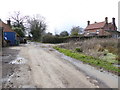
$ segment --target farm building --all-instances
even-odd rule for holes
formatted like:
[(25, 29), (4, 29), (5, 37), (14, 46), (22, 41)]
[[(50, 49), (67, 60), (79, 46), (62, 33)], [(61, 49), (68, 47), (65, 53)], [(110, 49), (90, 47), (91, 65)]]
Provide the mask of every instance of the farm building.
[[(90, 21), (87, 22), (88, 24), (86, 28), (85, 29), (85, 36), (90, 36), (97, 35), (102, 36), (109, 35), (114, 37), (119, 35), (120, 34), (117, 30), (117, 28), (115, 22), (115, 18), (112, 18), (112, 22), (109, 23), (108, 20), (108, 16), (107, 18), (106, 16), (105, 21), (101, 22), (96, 22), (92, 24), (90, 24)], [(117, 35), (116, 36), (116, 34), (117, 34)]]
[(5, 40), (9, 45), (13, 46), (11, 45), (16, 45), (17, 43), (16, 44), (17, 40), (17, 33), (11, 29), (10, 22), (10, 20), (7, 21), (7, 24), (6, 24), (2, 21), (0, 19), (0, 26), (2, 29), (1, 28), (2, 32), (1, 30), (3, 36), (2, 40), (3, 38), (3, 43), (4, 41)]

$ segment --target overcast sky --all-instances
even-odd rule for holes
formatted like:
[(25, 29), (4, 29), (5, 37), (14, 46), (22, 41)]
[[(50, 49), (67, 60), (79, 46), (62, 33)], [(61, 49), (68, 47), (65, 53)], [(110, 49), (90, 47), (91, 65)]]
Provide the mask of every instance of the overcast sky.
[(28, 15), (33, 16), (31, 15), (39, 14), (45, 17), (48, 25), (48, 29), (47, 31), (54, 33), (54, 32), (58, 33), (64, 30), (70, 31), (71, 27), (74, 26), (79, 26), (85, 28), (87, 24), (87, 22), (89, 19), (91, 23), (104, 21), (105, 17), (108, 17), (108, 21), (110, 22), (112, 21), (112, 17), (115, 17), (116, 19), (116, 23), (118, 27), (118, 1), (120, 1), (120, 0), (1, 0), (0, 3), (0, 18), (4, 21), (6, 21), (9, 17), (11, 12), (12, 13), (15, 11), (19, 11), (24, 15)]

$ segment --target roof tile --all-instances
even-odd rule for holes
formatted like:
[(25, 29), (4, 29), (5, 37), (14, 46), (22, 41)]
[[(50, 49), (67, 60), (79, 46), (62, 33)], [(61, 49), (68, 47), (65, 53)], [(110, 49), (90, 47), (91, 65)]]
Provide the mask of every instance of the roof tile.
[(105, 24), (105, 20), (104, 22), (101, 22), (88, 25), (85, 30), (97, 29), (98, 28), (103, 28)]
[(0, 21), (0, 27), (3, 27), (4, 28), (3, 32), (14, 32), (9, 25), (5, 24), (4, 22)]

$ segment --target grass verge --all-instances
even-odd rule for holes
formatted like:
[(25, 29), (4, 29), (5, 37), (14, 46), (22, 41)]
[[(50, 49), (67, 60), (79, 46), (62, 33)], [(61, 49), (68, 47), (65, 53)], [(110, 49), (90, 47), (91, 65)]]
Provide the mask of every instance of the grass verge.
[(75, 52), (71, 50), (60, 48), (57, 46), (52, 47), (65, 55), (69, 56), (76, 59), (85, 62), (83, 63), (87, 63), (93, 66), (97, 66), (98, 68), (102, 68), (106, 70), (116, 74), (120, 73), (120, 69), (119, 68), (114, 66), (110, 63), (106, 61), (95, 58), (91, 56), (83, 55), (85, 54)]

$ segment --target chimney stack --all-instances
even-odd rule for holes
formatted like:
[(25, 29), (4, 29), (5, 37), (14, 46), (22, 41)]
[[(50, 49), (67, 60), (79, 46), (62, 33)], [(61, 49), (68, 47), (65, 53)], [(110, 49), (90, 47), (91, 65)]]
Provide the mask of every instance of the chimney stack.
[(88, 25), (90, 25), (90, 21), (87, 21)]
[(113, 16), (112, 21), (114, 28), (114, 30), (116, 30), (115, 19)]
[(108, 23), (108, 17), (105, 17), (105, 22)]
[(11, 25), (11, 20), (9, 20), (11, 19), (7, 20), (7, 23), (10, 27)]
[(96, 20), (95, 23), (97, 23)]
[(113, 25), (115, 25), (115, 18), (113, 16), (112, 21)]

